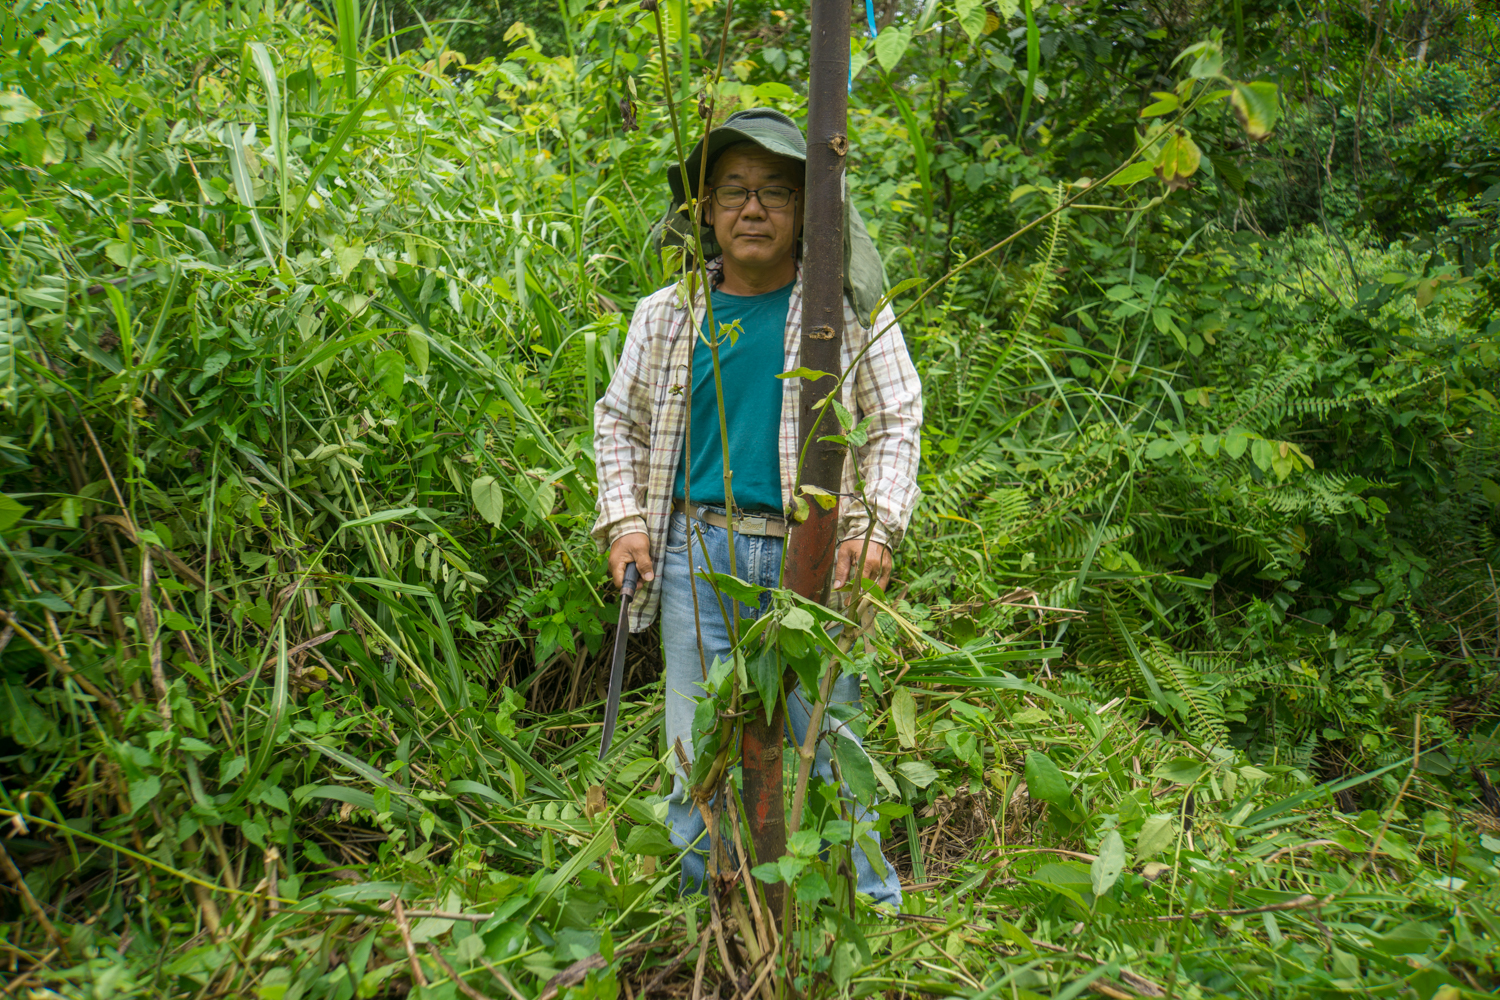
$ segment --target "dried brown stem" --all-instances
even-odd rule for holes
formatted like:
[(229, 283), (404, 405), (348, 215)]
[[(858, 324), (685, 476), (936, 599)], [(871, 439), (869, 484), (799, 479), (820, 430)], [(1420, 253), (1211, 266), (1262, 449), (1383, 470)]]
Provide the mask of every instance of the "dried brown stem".
[(392, 892), (391, 901), (395, 922), (405, 950), (408, 956), (413, 984), (419, 987), (424, 987), (428, 985), (412, 940), (409, 922), (398, 894)]
[(0, 869), (11, 883), (20, 897), (24, 908), (30, 913), (57, 948), (67, 954), (67, 942), (48, 917), (24, 880), (23, 876), (10, 857), (4, 846), (0, 844)]

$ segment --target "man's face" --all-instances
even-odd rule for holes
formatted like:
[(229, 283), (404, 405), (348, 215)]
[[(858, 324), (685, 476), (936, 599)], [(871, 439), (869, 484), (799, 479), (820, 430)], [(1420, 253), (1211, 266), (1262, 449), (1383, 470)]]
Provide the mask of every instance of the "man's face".
[[(713, 227), (727, 264), (747, 270), (758, 271), (774, 268), (794, 258), (797, 238), (800, 234), (803, 210), (801, 190), (797, 190), (788, 204), (778, 208), (766, 208), (757, 197), (749, 197), (741, 207), (731, 209), (723, 208), (710, 198), (705, 210), (707, 220)], [(727, 150), (715, 165), (708, 187), (732, 185), (754, 190), (770, 186), (802, 188), (802, 165), (796, 161), (770, 153), (752, 144)]]

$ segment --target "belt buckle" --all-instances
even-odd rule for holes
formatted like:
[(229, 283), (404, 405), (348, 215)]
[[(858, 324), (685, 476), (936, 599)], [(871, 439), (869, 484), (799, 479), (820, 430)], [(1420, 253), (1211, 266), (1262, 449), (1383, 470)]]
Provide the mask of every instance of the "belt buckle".
[(739, 525), (736, 530), (746, 534), (764, 536), (767, 528), (767, 518), (763, 516), (747, 516), (739, 519)]

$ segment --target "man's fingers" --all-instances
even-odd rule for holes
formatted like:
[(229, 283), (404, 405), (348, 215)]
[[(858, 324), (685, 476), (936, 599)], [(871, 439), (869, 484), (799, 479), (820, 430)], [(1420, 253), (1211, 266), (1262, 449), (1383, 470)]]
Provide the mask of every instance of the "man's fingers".
[(836, 558), (834, 587), (837, 589), (845, 584), (849, 576), (854, 560), (854, 555), (846, 545), (839, 548)]
[(638, 550), (635, 554), (635, 560), (641, 579), (646, 582), (654, 581), (654, 568), (648, 545), (643, 543), (639, 545)]

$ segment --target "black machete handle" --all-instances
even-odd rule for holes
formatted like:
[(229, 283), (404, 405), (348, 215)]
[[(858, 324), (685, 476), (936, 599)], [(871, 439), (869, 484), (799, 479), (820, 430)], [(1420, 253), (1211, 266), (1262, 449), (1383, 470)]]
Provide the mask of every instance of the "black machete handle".
[(639, 574), (636, 563), (633, 561), (626, 564), (621, 590), (622, 597), (630, 598), (634, 596), (639, 582)]

